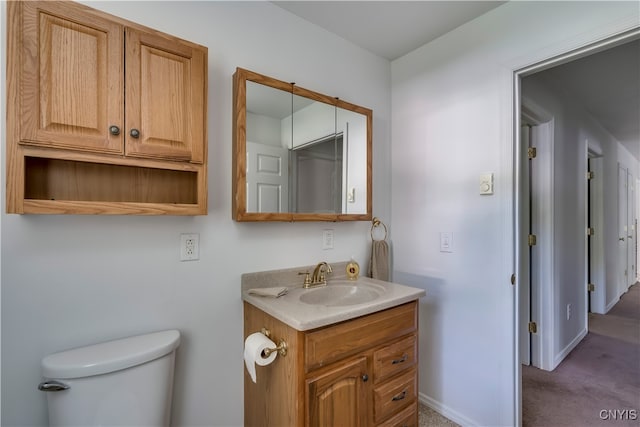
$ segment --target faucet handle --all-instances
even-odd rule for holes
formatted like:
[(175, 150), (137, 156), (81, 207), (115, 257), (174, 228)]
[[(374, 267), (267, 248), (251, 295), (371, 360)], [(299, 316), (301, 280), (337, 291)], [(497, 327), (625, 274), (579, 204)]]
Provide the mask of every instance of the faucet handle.
[(309, 271), (304, 271), (306, 272), (298, 272), (298, 275), (305, 275), (304, 281), (304, 285), (307, 286), (311, 284), (311, 280)]

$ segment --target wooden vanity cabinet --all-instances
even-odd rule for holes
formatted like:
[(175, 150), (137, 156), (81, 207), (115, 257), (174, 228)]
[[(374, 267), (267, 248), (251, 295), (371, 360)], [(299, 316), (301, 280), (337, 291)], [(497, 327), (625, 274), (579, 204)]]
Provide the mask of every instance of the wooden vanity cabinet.
[(274, 340), (284, 339), (288, 345), (288, 355), (277, 357), (271, 365), (257, 368), (257, 382), (253, 383), (245, 370), (245, 426), (417, 426), (418, 420), (417, 401), (418, 321), (417, 302), (413, 301), (396, 307), (329, 326), (302, 332), (292, 328), (246, 302), (244, 303), (245, 337), (264, 327), (269, 329)]
[(8, 2), (7, 147), (7, 212), (15, 213), (206, 214), (206, 162), (207, 48), (127, 21), (74, 2), (31, 1), (27, 2)]

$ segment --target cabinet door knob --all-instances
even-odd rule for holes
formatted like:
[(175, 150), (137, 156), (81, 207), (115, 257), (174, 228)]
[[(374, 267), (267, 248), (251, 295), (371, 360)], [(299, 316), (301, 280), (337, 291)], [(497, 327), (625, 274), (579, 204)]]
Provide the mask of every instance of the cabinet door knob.
[(118, 126), (114, 125), (113, 125), (109, 127), (109, 132), (113, 135), (115, 136), (120, 134), (120, 129)]
[(140, 135), (140, 131), (138, 129), (132, 128), (130, 132), (130, 136), (133, 138), (139, 138)]
[(362, 377), (363, 382), (367, 382), (369, 378), (367, 374), (363, 374)]

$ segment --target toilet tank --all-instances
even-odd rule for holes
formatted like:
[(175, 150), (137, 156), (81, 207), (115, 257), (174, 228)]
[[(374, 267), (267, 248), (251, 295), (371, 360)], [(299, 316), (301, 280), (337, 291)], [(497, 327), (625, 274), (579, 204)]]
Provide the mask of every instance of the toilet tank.
[(180, 333), (176, 330), (169, 330), (120, 339), (52, 354), (42, 359), (42, 372), (44, 380), (38, 388), (47, 392), (49, 424), (55, 426), (168, 426), (170, 421), (175, 355), (175, 351), (180, 342)]

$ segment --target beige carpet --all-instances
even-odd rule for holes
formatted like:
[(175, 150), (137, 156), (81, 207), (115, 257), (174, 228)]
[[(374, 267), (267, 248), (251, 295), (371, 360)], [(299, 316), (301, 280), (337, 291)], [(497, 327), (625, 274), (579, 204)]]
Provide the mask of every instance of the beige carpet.
[(423, 404), (419, 404), (419, 426), (422, 427), (432, 426), (435, 427), (459, 427), (459, 425), (448, 419), (443, 416), (434, 410)]
[(528, 366), (523, 366), (523, 427), (562, 427), (613, 426), (617, 427), (640, 426), (640, 284), (636, 283), (606, 315), (589, 314), (589, 333), (552, 373)]

